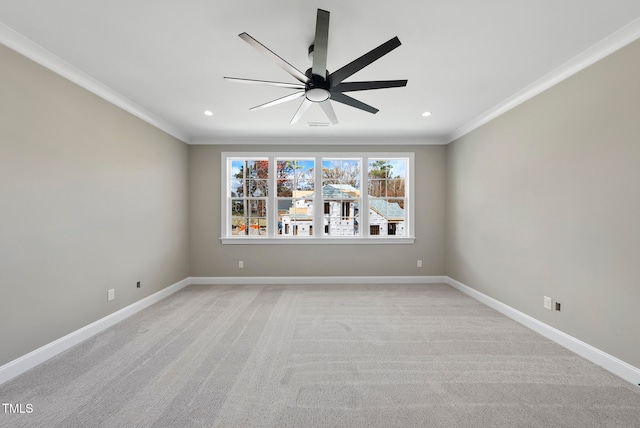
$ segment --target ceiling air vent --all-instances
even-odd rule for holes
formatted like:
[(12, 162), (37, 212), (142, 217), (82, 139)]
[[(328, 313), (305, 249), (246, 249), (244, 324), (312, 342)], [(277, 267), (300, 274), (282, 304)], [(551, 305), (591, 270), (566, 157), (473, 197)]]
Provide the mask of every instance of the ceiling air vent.
[(328, 122), (308, 122), (308, 125), (311, 127), (327, 127), (331, 124)]

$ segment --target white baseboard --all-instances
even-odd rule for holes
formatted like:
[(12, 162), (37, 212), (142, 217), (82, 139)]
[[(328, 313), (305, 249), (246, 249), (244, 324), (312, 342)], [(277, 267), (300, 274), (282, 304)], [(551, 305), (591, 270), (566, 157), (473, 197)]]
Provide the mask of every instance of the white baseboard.
[(207, 285), (232, 284), (387, 284), (406, 284), (445, 283), (496, 310), (577, 354), (635, 385), (640, 385), (640, 369), (625, 362), (490, 297), (448, 276), (361, 276), (345, 277), (323, 276), (303, 276), (301, 277), (193, 277), (187, 278), (84, 327), (0, 367), (0, 384), (15, 377), (140, 311), (165, 298), (190, 284)]
[(0, 367), (0, 384), (1, 384), (17, 376), (76, 345), (102, 331), (178, 291), (189, 284), (189, 279), (186, 278), (149, 296), (73, 332), (65, 336), (39, 348), (29, 353)]
[(85, 340), (165, 298), (190, 284), (204, 284), (208, 285), (227, 284), (347, 284), (376, 283), (380, 284), (391, 283), (446, 283), (446, 276), (398, 276), (380, 277), (376, 276), (342, 277), (320, 276), (306, 276), (302, 277), (190, 277), (178, 282), (124, 308), (37, 349), (0, 367), (0, 385), (34, 367), (80, 343)]
[(203, 285), (240, 284), (397, 284), (410, 284), (441, 283), (445, 284), (447, 280), (447, 276), (298, 276), (294, 277), (193, 277), (189, 278), (191, 284)]
[(478, 291), (450, 277), (446, 277), (446, 283), (475, 299), (500, 312), (508, 317), (533, 330), (545, 337), (555, 342), (588, 360), (600, 366), (623, 379), (635, 385), (640, 385), (640, 369), (633, 366), (588, 344), (513, 308)]

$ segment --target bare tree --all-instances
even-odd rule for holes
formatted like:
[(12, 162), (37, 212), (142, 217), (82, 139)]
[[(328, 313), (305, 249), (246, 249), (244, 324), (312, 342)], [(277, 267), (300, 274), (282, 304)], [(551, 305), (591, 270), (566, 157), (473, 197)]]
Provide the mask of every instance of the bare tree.
[(339, 161), (332, 161), (328, 167), (323, 166), (322, 170), (323, 184), (347, 184), (359, 189), (360, 184), (360, 167), (359, 162)]

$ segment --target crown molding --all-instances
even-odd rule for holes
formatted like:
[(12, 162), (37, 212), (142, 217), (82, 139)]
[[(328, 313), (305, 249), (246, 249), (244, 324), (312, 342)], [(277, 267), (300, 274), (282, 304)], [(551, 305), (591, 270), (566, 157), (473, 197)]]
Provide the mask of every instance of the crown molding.
[(5, 24), (0, 23), (0, 43), (83, 88), (161, 130), (184, 142), (188, 141), (189, 137), (177, 128), (149, 112), (133, 102), (50, 52)]
[(618, 50), (640, 38), (640, 17), (620, 29), (550, 72), (499, 104), (455, 130), (447, 139), (447, 143), (452, 142), (530, 99), (593, 64)]
[(383, 145), (389, 145), (393, 146), (398, 145), (443, 145), (449, 143), (444, 136), (418, 136), (414, 137), (402, 136), (379, 136), (375, 137), (349, 136), (315, 137), (291, 136), (247, 137), (213, 136), (211, 137), (193, 137), (189, 143), (193, 145), (295, 145), (299, 146), (303, 140), (305, 146), (321, 145), (322, 146), (332, 145), (343, 146), (348, 145), (353, 146), (364, 145), (368, 146)]

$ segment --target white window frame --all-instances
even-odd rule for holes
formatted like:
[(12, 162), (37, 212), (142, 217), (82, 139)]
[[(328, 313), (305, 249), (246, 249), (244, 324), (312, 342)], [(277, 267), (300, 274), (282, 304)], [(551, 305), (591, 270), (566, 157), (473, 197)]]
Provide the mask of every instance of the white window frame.
[[(221, 152), (221, 233), (220, 241), (224, 244), (386, 244), (413, 244), (415, 240), (415, 169), (413, 152), (366, 152)], [(307, 237), (277, 235), (277, 225), (276, 158), (299, 159), (315, 159), (314, 202), (314, 235)], [(323, 235), (324, 200), (321, 192), (316, 191), (322, 188), (322, 172), (321, 163), (323, 159), (356, 159), (361, 162), (360, 185), (360, 208), (359, 236), (346, 237), (328, 236)], [(244, 160), (254, 158), (267, 158), (269, 162), (269, 190), (267, 200), (267, 236), (231, 236), (231, 191), (230, 168), (232, 160)], [(405, 211), (406, 215), (405, 236), (369, 236), (369, 208), (367, 203), (369, 182), (368, 171), (369, 159), (407, 159), (407, 170), (405, 174)]]

